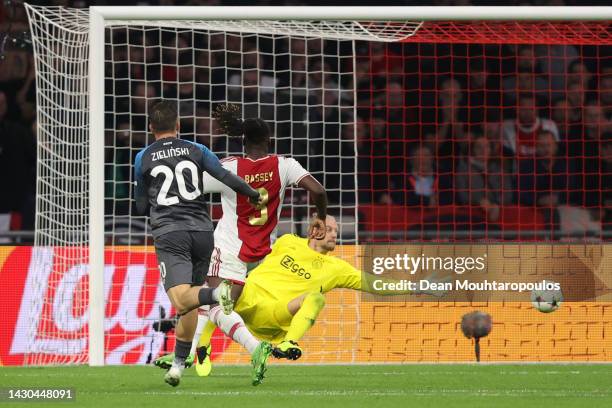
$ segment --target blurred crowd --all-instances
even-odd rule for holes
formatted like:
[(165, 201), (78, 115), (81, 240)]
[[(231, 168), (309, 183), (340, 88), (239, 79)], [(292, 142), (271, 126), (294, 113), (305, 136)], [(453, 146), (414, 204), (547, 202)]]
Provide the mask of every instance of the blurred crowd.
[[(0, 8), (0, 43), (3, 48), (0, 52), (0, 182), (3, 186), (4, 193), (0, 195), (0, 231), (15, 230), (34, 230), (34, 221), (36, 183), (36, 92), (34, 59), (31, 50), (22, 40), (27, 38), (27, 19), (23, 7), (8, 7), (4, 3)], [(17, 12), (10, 14), (8, 8)], [(7, 241), (0, 237), (0, 242)]]
[[(291, 153), (322, 181), (330, 192), (330, 202), (336, 206), (373, 205), (434, 209), (446, 206), (478, 208), (478, 215), (489, 227), (499, 222), (504, 206), (538, 207), (551, 229), (558, 229), (570, 222), (586, 231), (612, 230), (612, 66), (610, 46), (440, 44), (357, 42), (355, 59), (351, 42), (287, 39), (169, 29), (144, 30), (117, 27), (109, 33), (107, 51), (114, 63), (106, 65), (106, 213), (118, 215), (130, 214), (131, 165), (135, 154), (148, 141), (146, 115), (148, 104), (159, 97), (179, 99), (182, 137), (203, 143), (219, 154), (242, 152), (240, 140), (224, 137), (209, 115), (216, 103), (239, 102), (247, 116), (261, 116), (275, 125), (277, 153)], [(5, 49), (0, 65), (0, 176), (8, 194), (0, 195), (0, 229), (33, 229), (36, 173), (36, 87), (31, 49), (16, 42)], [(27, 21), (22, 8), (11, 12), (11, 30), (15, 33), (27, 31)], [(238, 4), (242, 2), (200, 1), (175, 2), (160, 0), (138, 4)], [(60, 5), (84, 7), (87, 1), (54, 1)], [(438, 4), (483, 4), (491, 2), (442, 1)], [(559, 1), (538, 1), (531, 4), (563, 4)], [(95, 4), (119, 4), (110, 0)], [(286, 5), (305, 3), (287, 0)]]
[(370, 61), (369, 71), (363, 74), (357, 89), (363, 92), (358, 101), (360, 121), (360, 156), (370, 158), (360, 161), (360, 174), (371, 178), (360, 183), (360, 192), (372, 192), (360, 201), (433, 208), (443, 205), (470, 206), (480, 208), (480, 216), (493, 223), (499, 220), (502, 206), (538, 207), (551, 229), (580, 224), (583, 230), (611, 229), (612, 179), (612, 62), (610, 47), (559, 45), (399, 45), (391, 45), (382, 50), (375, 49), (383, 44), (363, 50), (364, 59)]

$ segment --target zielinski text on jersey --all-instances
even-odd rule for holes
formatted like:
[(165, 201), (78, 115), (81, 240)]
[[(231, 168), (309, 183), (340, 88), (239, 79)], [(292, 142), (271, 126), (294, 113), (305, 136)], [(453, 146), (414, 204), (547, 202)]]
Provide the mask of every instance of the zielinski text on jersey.
[(161, 159), (165, 159), (180, 156), (189, 156), (189, 148), (171, 148), (169, 149), (165, 149), (151, 152), (152, 161), (157, 161)]
[(213, 231), (213, 225), (209, 215), (206, 210), (207, 203), (202, 188), (202, 175), (204, 171), (214, 172), (217, 167), (224, 171), (216, 156), (204, 146), (196, 143), (172, 137), (158, 140), (145, 148), (137, 155), (135, 163), (136, 187), (135, 195), (138, 205), (138, 200), (145, 200), (148, 205), (153, 236), (157, 237), (163, 234), (174, 231)]

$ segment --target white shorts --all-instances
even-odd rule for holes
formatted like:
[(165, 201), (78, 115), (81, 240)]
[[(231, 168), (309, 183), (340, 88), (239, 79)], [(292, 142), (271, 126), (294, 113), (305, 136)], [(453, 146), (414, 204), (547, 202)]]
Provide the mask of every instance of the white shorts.
[(250, 263), (248, 264), (241, 260), (235, 255), (221, 251), (220, 247), (215, 247), (211, 256), (211, 262), (209, 268), (208, 276), (217, 277), (229, 280), (235, 283), (244, 284), (249, 270)]

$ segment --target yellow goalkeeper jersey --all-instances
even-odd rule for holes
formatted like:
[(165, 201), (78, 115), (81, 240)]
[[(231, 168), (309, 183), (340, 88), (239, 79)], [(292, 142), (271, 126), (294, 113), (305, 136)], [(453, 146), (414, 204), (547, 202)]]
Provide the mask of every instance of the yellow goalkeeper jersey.
[(361, 272), (348, 263), (334, 256), (321, 254), (311, 249), (308, 245), (308, 240), (291, 234), (286, 234), (279, 238), (272, 247), (272, 252), (268, 254), (262, 263), (251, 271), (246, 281), (243, 295), (247, 292), (252, 295), (257, 292), (257, 298), (268, 300), (282, 300), (288, 302), (297, 297), (310, 292), (320, 292), (325, 293), (335, 288), (361, 289)]

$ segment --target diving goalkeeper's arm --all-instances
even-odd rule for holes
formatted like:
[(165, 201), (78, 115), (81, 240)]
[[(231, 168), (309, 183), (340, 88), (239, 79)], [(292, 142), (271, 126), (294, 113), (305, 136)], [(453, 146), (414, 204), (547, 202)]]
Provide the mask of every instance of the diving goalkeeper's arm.
[[(388, 290), (387, 289), (377, 290), (374, 287), (374, 282), (378, 281), (382, 287), (388, 287), (392, 284), (396, 287), (401, 287), (400, 281), (390, 278), (363, 272), (347, 262), (332, 256), (327, 257), (328, 263), (325, 269), (332, 277), (320, 288), (323, 293), (335, 288), (343, 288), (364, 291), (374, 294), (385, 295), (428, 294), (440, 297), (444, 295), (446, 291), (436, 290), (412, 290), (408, 289)], [(338, 234), (338, 226), (334, 217), (327, 214), (326, 221), (326, 232), (324, 236), (319, 238), (314, 233), (312, 226), (316, 220), (311, 221), (308, 243), (309, 247), (320, 254), (325, 255), (334, 250)], [(433, 273), (421, 280), (427, 280), (432, 283), (440, 283), (451, 280), (450, 278), (438, 279)]]

